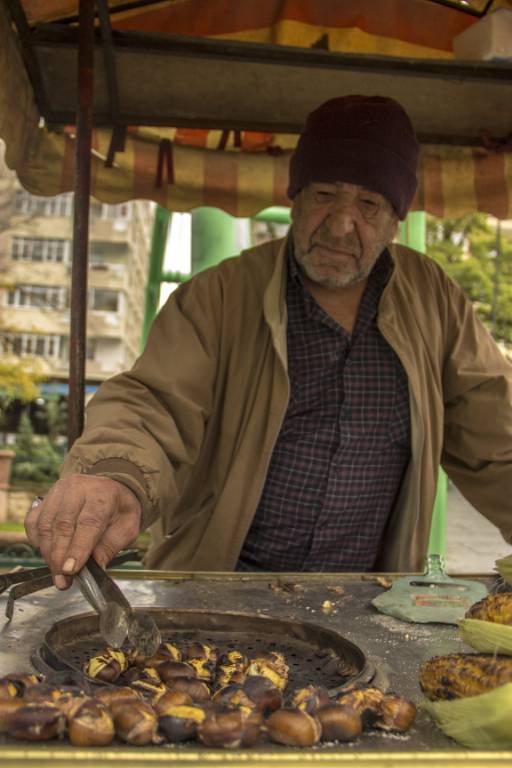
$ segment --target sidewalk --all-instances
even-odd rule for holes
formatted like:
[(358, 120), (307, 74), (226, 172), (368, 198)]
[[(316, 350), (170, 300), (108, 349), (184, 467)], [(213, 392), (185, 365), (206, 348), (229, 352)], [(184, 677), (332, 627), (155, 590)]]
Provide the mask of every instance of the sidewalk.
[(497, 529), (471, 506), (450, 482), (448, 491), (447, 512), (447, 542), (445, 563), (448, 573), (491, 573), (496, 559), (512, 554), (512, 546), (506, 543)]

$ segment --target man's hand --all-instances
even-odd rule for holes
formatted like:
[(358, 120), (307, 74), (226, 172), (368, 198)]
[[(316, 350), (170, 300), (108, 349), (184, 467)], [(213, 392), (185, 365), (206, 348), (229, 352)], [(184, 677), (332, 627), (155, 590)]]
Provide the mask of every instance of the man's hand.
[(132, 542), (139, 533), (142, 509), (139, 500), (129, 488), (115, 480), (100, 476), (77, 474), (60, 480), (54, 485), (40, 504), (31, 508), (25, 519), (25, 527), (30, 544), (39, 548), (43, 557), (50, 567), (57, 587), (64, 589), (71, 585), (70, 577), (79, 571), (91, 554), (103, 568), (122, 549)]

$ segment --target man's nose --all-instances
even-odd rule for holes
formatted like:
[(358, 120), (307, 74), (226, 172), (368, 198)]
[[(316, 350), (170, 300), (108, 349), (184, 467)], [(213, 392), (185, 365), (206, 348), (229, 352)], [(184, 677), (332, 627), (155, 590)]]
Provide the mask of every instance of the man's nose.
[(333, 237), (342, 237), (350, 233), (355, 231), (358, 212), (354, 201), (343, 199), (335, 200), (327, 217), (327, 224)]

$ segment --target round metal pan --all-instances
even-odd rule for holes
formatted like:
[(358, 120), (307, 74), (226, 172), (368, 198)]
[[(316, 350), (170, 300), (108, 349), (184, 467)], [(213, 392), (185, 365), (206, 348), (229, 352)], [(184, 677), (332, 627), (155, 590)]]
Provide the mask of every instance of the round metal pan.
[[(249, 655), (259, 651), (278, 650), (283, 652), (289, 667), (289, 688), (310, 684), (323, 685), (333, 693), (355, 682), (365, 683), (372, 679), (374, 673), (361, 649), (338, 633), (324, 627), (310, 623), (245, 613), (212, 612), (197, 610), (170, 610), (169, 609), (145, 609), (155, 620), (165, 641), (194, 639), (215, 645), (221, 654), (235, 648)], [(68, 670), (80, 673), (85, 662), (106, 647), (100, 635), (98, 615), (91, 613), (74, 616), (55, 623), (45, 636), (43, 644), (33, 655), (33, 664), (43, 673)]]

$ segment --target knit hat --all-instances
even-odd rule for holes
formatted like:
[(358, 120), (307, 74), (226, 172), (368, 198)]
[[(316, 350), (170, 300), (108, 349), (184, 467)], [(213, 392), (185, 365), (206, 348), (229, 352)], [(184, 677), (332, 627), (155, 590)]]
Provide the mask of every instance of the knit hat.
[(290, 161), (288, 196), (292, 199), (305, 186), (311, 182), (333, 182), (338, 181), (360, 185), (387, 198), (396, 211), (400, 219), (404, 219), (415, 194), (417, 183), (416, 174), (418, 154), (418, 144), (410, 119), (399, 103), (390, 98), (375, 96), (350, 95), (329, 100), (310, 113)]

